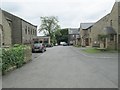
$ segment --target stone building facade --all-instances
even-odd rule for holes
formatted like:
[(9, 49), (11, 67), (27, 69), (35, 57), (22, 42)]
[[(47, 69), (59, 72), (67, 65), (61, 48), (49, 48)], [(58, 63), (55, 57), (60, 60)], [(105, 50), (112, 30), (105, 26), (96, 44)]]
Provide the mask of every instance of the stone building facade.
[(82, 23), (81, 22), (79, 31), (80, 33), (80, 45), (83, 46), (89, 46), (91, 42), (91, 39), (89, 37), (91, 31), (91, 27), (92, 27), (94, 23)]
[(71, 45), (77, 45), (79, 41), (79, 29), (77, 28), (68, 28), (68, 44)]
[(0, 8), (0, 46), (4, 45), (5, 46), (11, 46), (12, 41), (11, 34), (11, 28), (7, 20), (6, 21), (6, 17), (4, 15), (2, 10)]
[[(24, 20), (23, 19), (16, 16), (3, 10), (2, 9), (2, 13), (3, 13), (8, 24), (11, 29), (11, 42), (12, 46), (14, 44), (30, 44), (32, 39), (32, 38), (37, 36), (37, 26), (33, 25), (30, 23)], [(6, 35), (4, 34), (3, 34), (4, 36)]]
[(22, 21), (22, 43), (24, 44), (28, 44), (32, 42), (33, 38), (36, 38), (37, 36), (37, 26), (32, 25), (32, 24), (27, 22), (23, 20)]
[(111, 12), (102, 18), (97, 22), (95, 23), (91, 29), (90, 37), (91, 39), (91, 46), (97, 45), (98, 46), (102, 48), (115, 49), (119, 48), (118, 47), (118, 43), (120, 42), (118, 38), (119, 36), (120, 38), (120, 32), (119, 34), (120, 28), (120, 2), (115, 2), (114, 6), (113, 7)]

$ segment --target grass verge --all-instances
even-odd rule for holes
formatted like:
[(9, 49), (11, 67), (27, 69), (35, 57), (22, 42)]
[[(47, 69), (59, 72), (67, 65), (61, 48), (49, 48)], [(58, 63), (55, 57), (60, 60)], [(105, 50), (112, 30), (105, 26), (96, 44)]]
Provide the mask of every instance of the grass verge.
[(82, 50), (87, 53), (116, 53), (118, 51), (108, 49), (102, 50), (100, 50), (96, 48), (86, 48)]
[(90, 53), (100, 53), (102, 51), (95, 49), (97, 48), (87, 48), (82, 50), (85, 52)]
[(74, 47), (78, 47), (78, 48), (82, 46), (78, 45), (74, 45)]

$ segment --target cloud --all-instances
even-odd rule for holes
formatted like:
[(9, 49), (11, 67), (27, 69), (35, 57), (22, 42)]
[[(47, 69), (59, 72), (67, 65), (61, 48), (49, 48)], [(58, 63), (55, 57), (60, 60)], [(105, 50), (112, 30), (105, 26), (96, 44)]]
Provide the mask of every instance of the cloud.
[(115, 0), (2, 0), (2, 8), (24, 19), (34, 24), (39, 26), (40, 24), (40, 17), (43, 16), (58, 16), (58, 18), (60, 22), (59, 24), (60, 24), (62, 28), (69, 28), (76, 27), (78, 28), (81, 22), (95, 22), (110, 12), (112, 8), (114, 3), (115, 3)]
[(14, 2), (2, 2), (1, 4), (1, 8), (6, 10), (9, 11), (14, 12), (14, 13), (19, 11), (20, 13), (21, 7), (18, 3)]

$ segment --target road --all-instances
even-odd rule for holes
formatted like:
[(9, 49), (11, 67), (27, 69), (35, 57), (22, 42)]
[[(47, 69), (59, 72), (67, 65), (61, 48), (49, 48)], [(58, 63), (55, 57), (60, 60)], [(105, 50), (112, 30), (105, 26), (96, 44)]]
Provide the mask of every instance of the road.
[(42, 53), (34, 53), (33, 56), (33, 60), (22, 67), (16, 70), (15, 70), (8, 74), (4, 76), (3, 77), (3, 88), (117, 88), (118, 86), (118, 60), (117, 55), (116, 53), (94, 54), (88, 54), (83, 52), (82, 49), (73, 47), (71, 46), (54, 46), (56, 47), (48, 48), (46, 52), (41, 54)]

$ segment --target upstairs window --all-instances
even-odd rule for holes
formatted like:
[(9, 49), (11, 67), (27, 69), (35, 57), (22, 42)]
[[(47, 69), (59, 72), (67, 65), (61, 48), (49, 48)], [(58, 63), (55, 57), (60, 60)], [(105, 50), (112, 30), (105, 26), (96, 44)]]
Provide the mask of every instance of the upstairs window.
[(27, 34), (27, 25), (25, 28), (25, 34)]
[(28, 34), (30, 34), (30, 28), (28, 26)]
[(113, 22), (114, 21), (110, 20), (110, 26), (112, 27)]
[(31, 30), (31, 36), (32, 34), (32, 28)]

